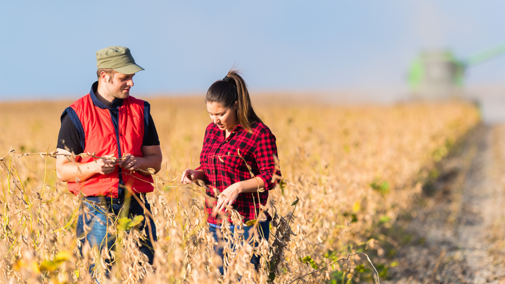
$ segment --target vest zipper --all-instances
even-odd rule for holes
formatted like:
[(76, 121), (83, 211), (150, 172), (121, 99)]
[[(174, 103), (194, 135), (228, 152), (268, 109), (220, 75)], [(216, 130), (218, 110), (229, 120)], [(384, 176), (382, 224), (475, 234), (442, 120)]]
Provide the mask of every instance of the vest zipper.
[[(118, 160), (122, 157), (120, 140), (119, 131), (120, 110), (119, 106), (117, 109), (116, 121), (114, 121), (114, 115), (112, 110), (109, 110), (111, 115), (111, 119), (113, 123), (115, 129), (116, 135), (116, 139), (118, 154)], [(123, 193), (124, 189), (122, 186), (124, 183), (122, 179), (122, 170), (120, 167), (118, 168), (119, 172), (118, 194), (118, 198), (122, 197), (125, 195)]]

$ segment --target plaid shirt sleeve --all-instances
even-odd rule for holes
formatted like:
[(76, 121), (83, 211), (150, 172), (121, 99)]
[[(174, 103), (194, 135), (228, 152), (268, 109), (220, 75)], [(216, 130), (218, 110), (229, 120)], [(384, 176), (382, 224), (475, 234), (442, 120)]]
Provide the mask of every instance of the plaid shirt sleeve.
[(276, 170), (275, 165), (275, 160), (274, 156), (278, 157), (276, 142), (276, 139), (272, 132), (268, 128), (264, 128), (258, 137), (257, 141), (256, 148), (253, 154), (258, 166), (260, 174), (256, 176), (260, 178), (264, 181), (265, 189), (270, 190), (274, 188), (277, 182), (275, 179), (272, 183), (272, 178), (274, 174), (281, 176), (280, 171)]
[[(208, 182), (209, 179), (208, 178), (204, 169), (203, 170), (202, 161), (202, 157), (203, 155), (201, 153), (200, 158), (200, 166), (199, 166), (194, 170), (198, 171), (198, 170), (203, 172), (204, 176), (204, 182)], [(209, 127), (207, 127), (205, 133), (203, 143), (204, 146), (207, 140), (208, 140), (209, 132)]]

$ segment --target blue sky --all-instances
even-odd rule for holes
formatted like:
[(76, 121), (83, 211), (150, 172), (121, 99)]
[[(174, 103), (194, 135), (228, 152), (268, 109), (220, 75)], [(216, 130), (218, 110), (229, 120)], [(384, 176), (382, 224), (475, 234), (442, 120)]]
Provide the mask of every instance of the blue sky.
[[(133, 94), (169, 94), (204, 93), (212, 82), (223, 77), (234, 64), (242, 71), (251, 89), (257, 91), (329, 91), (347, 89), (371, 89), (381, 87), (406, 87), (405, 77), (410, 63), (420, 50), (432, 48), (450, 48), (458, 57), (463, 58), (505, 42), (505, 1), (424, 0), (414, 1), (401, 0), (305, 1), (290, 0), (223, 1), (4, 1), (0, 2), (0, 100), (57, 98), (75, 98), (86, 94), (96, 78), (95, 51), (110, 45), (129, 46), (137, 63), (146, 69), (136, 75)], [(505, 56), (468, 70), (467, 85), (505, 85)]]

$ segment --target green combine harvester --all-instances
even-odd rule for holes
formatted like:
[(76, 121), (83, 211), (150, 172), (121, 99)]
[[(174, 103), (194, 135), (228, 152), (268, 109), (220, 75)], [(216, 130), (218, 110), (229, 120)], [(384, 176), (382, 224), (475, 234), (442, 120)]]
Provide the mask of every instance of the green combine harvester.
[(464, 76), (467, 68), (481, 63), (497, 57), (505, 53), (505, 44), (478, 54), (465, 60), (458, 60), (449, 50), (441, 51), (429, 51), (421, 53), (419, 57), (415, 60), (411, 66), (408, 79), (410, 87), (415, 97), (419, 99), (424, 99), (433, 100), (444, 99), (461, 96), (464, 82)]

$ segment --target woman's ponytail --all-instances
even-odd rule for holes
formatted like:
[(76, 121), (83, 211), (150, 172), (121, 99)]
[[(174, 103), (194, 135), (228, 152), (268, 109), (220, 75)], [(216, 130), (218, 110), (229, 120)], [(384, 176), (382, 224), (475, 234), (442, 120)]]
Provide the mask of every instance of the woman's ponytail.
[(206, 102), (220, 102), (224, 107), (231, 108), (237, 103), (237, 119), (239, 124), (244, 128), (250, 131), (253, 123), (262, 121), (256, 114), (252, 106), (247, 86), (244, 80), (237, 71), (232, 69), (228, 73), (222, 80), (219, 80), (212, 84), (206, 95)]

